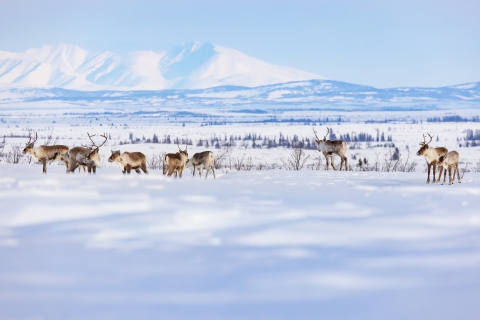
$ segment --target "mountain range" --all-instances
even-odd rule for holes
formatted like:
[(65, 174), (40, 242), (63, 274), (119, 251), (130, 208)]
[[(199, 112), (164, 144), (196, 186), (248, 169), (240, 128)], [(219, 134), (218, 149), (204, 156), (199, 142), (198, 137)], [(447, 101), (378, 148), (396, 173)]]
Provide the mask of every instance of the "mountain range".
[(407, 108), (418, 110), (439, 109), (480, 108), (480, 82), (436, 88), (420, 88), (411, 87), (380, 89), (372, 87), (331, 80), (308, 80), (289, 82), (255, 87), (225, 86), (203, 89), (134, 90), (124, 91), (82, 91), (57, 88), (18, 88), (0, 89), (0, 105), (5, 107), (28, 106), (36, 107), (44, 106), (72, 108), (84, 107), (103, 108), (143, 108), (200, 106), (207, 107), (238, 107), (253, 106), (261, 108), (271, 106), (275, 108), (284, 106), (288, 108), (302, 106), (310, 108), (354, 110), (398, 110)]
[(435, 88), (409, 87), (379, 89), (374, 87), (324, 79), (320, 76), (290, 68), (272, 65), (235, 50), (207, 43), (195, 42), (178, 46), (171, 50), (158, 53), (151, 51), (139, 51), (126, 54), (116, 54), (109, 52), (92, 53), (73, 45), (44, 46), (19, 53), (0, 51), (0, 103), (3, 107), (17, 106), (21, 103), (54, 102), (58, 106), (82, 106), (115, 107), (208, 106), (282, 106), (299, 105), (322, 108), (365, 109), (391, 109), (408, 107), (415, 109), (460, 108), (478, 108), (480, 104), (480, 82)]
[(74, 45), (61, 44), (52, 46), (48, 45), (18, 53), (0, 51), (0, 87), (33, 88), (60, 88), (78, 90), (152, 90), (175, 89), (197, 89), (229, 85), (253, 87), (300, 80), (323, 79), (321, 76), (287, 67), (273, 65), (247, 55), (237, 50), (206, 43), (195, 42), (180, 45), (169, 51), (160, 52), (146, 51), (139, 51), (123, 54), (117, 54), (110, 52), (90, 52)]

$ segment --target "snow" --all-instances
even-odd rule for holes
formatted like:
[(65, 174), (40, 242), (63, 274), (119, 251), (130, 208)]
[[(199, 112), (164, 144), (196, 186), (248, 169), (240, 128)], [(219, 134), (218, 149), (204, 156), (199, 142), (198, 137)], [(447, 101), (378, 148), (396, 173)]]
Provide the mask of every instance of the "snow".
[[(171, 50), (158, 53), (151, 51), (138, 51), (125, 54), (116, 54), (109, 52), (90, 52), (74, 45), (61, 44), (51, 46), (45, 45), (40, 48), (34, 48), (18, 53), (0, 51), (0, 84), (4, 87), (54, 87), (81, 90), (156, 90), (177, 88), (182, 89), (189, 89), (213, 87), (223, 85), (242, 85), (257, 86), (283, 82), (324, 78), (314, 74), (290, 68), (272, 65), (244, 54), (236, 50), (206, 43), (197, 42), (179, 45)], [(42, 67), (37, 71), (32, 73), (31, 65)]]
[(425, 173), (396, 173), (303, 171), (297, 172), (278, 170), (217, 174), (217, 180), (193, 178), (189, 172), (181, 179), (166, 178), (156, 170), (147, 175), (122, 175), (118, 168), (101, 168), (96, 175), (81, 174), (65, 175), (63, 166), (49, 165), (47, 175), (41, 174), (41, 165), (0, 165), (0, 260), (0, 318), (5, 319), (216, 319), (442, 319), (476, 319), (480, 310), (478, 305), (480, 254), (480, 174), (466, 173), (460, 185), (425, 185)]

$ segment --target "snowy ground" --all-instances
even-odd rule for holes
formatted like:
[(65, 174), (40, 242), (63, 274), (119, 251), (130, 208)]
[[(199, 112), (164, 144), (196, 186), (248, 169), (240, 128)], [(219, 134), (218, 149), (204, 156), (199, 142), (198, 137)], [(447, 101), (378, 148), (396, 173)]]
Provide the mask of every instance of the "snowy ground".
[(480, 174), (466, 172), (461, 184), (451, 186), (425, 185), (425, 173), (395, 173), (312, 171), (288, 172), (282, 170), (229, 173), (207, 180), (194, 179), (189, 176), (177, 180), (164, 178), (158, 170), (146, 175), (123, 176), (117, 168), (101, 168), (95, 176), (84, 174), (65, 175), (63, 166), (49, 166), (47, 175), (42, 175), (40, 165), (0, 165), (0, 319), (435, 319), (478, 319), (480, 287)]

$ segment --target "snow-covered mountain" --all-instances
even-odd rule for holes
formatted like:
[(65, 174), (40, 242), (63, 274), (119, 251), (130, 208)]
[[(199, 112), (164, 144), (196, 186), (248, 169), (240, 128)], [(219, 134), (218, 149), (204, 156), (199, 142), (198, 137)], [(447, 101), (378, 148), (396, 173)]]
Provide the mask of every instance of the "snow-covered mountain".
[(291, 68), (273, 65), (247, 55), (236, 50), (207, 43), (195, 43), (179, 45), (172, 50), (158, 53), (151, 51), (138, 51), (125, 54), (117, 54), (110, 52), (90, 52), (74, 45), (63, 44), (31, 49), (18, 53), (0, 51), (0, 87), (54, 87), (78, 90), (151, 90), (174, 89), (196, 89), (228, 85), (253, 87), (285, 82), (315, 79), (323, 79), (323, 77)]

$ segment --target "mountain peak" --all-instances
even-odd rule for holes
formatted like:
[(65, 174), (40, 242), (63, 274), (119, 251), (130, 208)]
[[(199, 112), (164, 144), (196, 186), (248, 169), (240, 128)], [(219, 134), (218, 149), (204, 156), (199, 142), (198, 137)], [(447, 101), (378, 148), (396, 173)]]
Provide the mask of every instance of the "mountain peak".
[(45, 45), (39, 48), (32, 48), (20, 53), (0, 52), (0, 86), (56, 87), (80, 90), (154, 90), (178, 88), (183, 89), (195, 89), (227, 85), (251, 87), (283, 82), (324, 78), (317, 75), (287, 67), (275, 66), (232, 49), (226, 48), (209, 43), (191, 42), (179, 45), (168, 51), (157, 53), (150, 51), (133, 52), (125, 55), (119, 55), (109, 52), (93, 53), (72, 44)]

